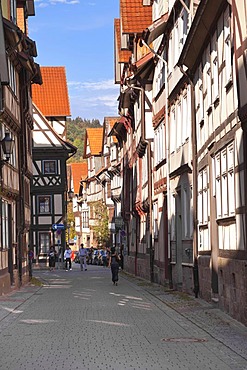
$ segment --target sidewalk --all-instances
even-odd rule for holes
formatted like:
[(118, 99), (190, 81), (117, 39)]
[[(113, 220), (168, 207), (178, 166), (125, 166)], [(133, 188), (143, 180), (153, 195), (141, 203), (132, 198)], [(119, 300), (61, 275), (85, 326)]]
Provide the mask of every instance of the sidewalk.
[(232, 319), (221, 311), (201, 300), (177, 292), (165, 291), (164, 288), (121, 272), (119, 286), (113, 286), (111, 282), (110, 269), (97, 266), (88, 266), (88, 271), (81, 272), (78, 265), (73, 265), (73, 271), (58, 270), (51, 272), (44, 270), (34, 271), (35, 283), (42, 282), (43, 286), (29, 285), (7, 296), (0, 297), (0, 331), (1, 335), (0, 358), (0, 369), (9, 370), (77, 370), (176, 370), (180, 369), (189, 370), (247, 370), (247, 328)]
[(146, 281), (124, 273), (126, 279), (141, 287), (149, 294), (171, 308), (185, 318), (206, 332), (212, 337), (220, 341), (230, 348), (239, 355), (247, 360), (247, 327), (235, 320), (230, 316), (215, 306), (213, 303), (211, 304), (199, 298), (196, 298), (185, 293), (170, 290), (158, 285)]

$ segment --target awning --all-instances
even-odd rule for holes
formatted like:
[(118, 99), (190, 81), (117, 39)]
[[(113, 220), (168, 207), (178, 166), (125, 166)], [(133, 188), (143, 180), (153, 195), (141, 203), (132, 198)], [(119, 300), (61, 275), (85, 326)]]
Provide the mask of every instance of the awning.
[(23, 67), (32, 74), (35, 73), (32, 67), (33, 62), (30, 59), (27, 55), (27, 54), (23, 52), (19, 52), (18, 54), (18, 58)]
[(40, 67), (40, 65), (36, 63), (34, 63), (35, 69), (35, 74), (33, 78), (32, 79), (32, 83), (41, 85), (43, 84), (41, 72)]
[(165, 28), (167, 23), (168, 17), (168, 13), (167, 13), (155, 21), (154, 22), (153, 24), (144, 30), (142, 34), (142, 38), (145, 42), (145, 43), (149, 45), (157, 38), (165, 32)]
[(18, 51), (21, 51), (22, 47), (21, 48), (22, 36), (24, 35), (20, 29), (12, 22), (4, 18), (3, 19), (3, 23), (5, 36), (7, 39), (10, 45), (18, 49)]
[(6, 51), (5, 42), (3, 25), (2, 10), (0, 5), (0, 83), (3, 84), (9, 84), (8, 66), (7, 65)]
[(221, 7), (227, 4), (227, 0), (219, 0), (217, 1), (213, 0), (205, 0), (200, 2), (195, 16), (192, 25), (188, 34), (181, 54), (179, 60), (177, 64), (180, 66), (184, 65), (191, 70), (195, 65), (197, 58), (201, 51), (204, 46), (204, 42), (210, 33), (210, 30), (215, 20), (217, 13), (221, 12)]
[(154, 62), (154, 54), (151, 52), (149, 53), (134, 64), (134, 75), (131, 79), (132, 83), (136, 83), (136, 81), (142, 81), (145, 83), (151, 83), (153, 79), (154, 71), (155, 67)]
[(121, 110), (122, 109), (129, 109), (131, 106), (135, 101), (137, 96), (134, 90), (130, 88), (128, 88), (123, 92), (121, 92), (118, 101), (119, 99), (119, 103), (118, 108), (120, 112)]

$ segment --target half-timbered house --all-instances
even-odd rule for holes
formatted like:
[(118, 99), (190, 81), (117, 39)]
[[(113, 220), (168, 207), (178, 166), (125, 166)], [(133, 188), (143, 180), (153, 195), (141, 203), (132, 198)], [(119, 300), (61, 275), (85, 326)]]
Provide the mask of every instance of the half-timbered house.
[(97, 246), (97, 242), (95, 238), (94, 227), (97, 223), (96, 214), (96, 208), (99, 202), (103, 202), (104, 198), (104, 186), (101, 181), (99, 176), (102, 171), (102, 149), (103, 131), (103, 127), (97, 128), (87, 128), (86, 130), (83, 159), (87, 159), (88, 169), (88, 175), (86, 180), (86, 185), (87, 203), (89, 207), (89, 217), (90, 239), (90, 245)]
[(47, 254), (51, 245), (59, 252), (60, 248), (64, 249), (65, 245), (65, 232), (67, 228), (67, 181), (66, 162), (76, 151), (75, 147), (62, 139), (53, 129), (37, 107), (33, 105), (33, 156), (33, 173), (31, 190), (32, 210), (32, 217), (30, 241), (34, 254), (34, 259), (36, 263), (47, 261)]
[[(80, 244), (84, 243), (86, 247), (89, 243), (90, 235), (89, 236), (88, 213), (88, 208), (85, 197), (83, 197), (85, 188), (81, 189), (81, 185), (83, 188), (83, 180), (85, 180), (87, 176), (88, 172), (87, 162), (80, 163), (72, 163), (67, 165), (68, 169), (68, 189), (71, 194), (71, 207), (68, 207), (72, 213), (71, 216), (68, 212), (68, 221), (73, 224), (67, 226), (71, 226), (74, 231), (73, 240), (73, 250), (79, 250)], [(72, 237), (71, 232), (70, 234), (70, 240)], [(81, 190), (82, 194), (79, 194)]]
[[(198, 260), (200, 291), (200, 296), (205, 299), (219, 303), (220, 307), (227, 311), (234, 317), (247, 324), (246, 307), (247, 300), (246, 291), (247, 276), (246, 271), (247, 252), (246, 237), (246, 147), (244, 132), (242, 128), (246, 98), (246, 91), (240, 95), (242, 84), (239, 79), (240, 72), (245, 82), (246, 71), (240, 69), (243, 49), (238, 47), (240, 34), (246, 41), (246, 14), (237, 14), (234, 2), (234, 12), (228, 1), (224, 0), (219, 1), (207, 0), (200, 3), (182, 52), (179, 63), (187, 72), (191, 79), (195, 93), (194, 102), (194, 128), (196, 132), (193, 143), (196, 150), (197, 192), (196, 204), (198, 228), (198, 241), (194, 252)], [(238, 37), (234, 32), (233, 24), (238, 28)], [(241, 24), (244, 25), (242, 34), (239, 28)]]
[[(31, 84), (41, 83), (39, 67), (33, 60), (37, 55), (35, 42), (27, 36), (27, 18), (34, 15), (34, 1), (12, 1), (2, 0), (0, 8), (0, 130), (1, 146), (0, 175), (1, 179), (0, 186), (0, 215), (1, 219), (0, 234), (0, 294), (8, 292), (11, 286), (18, 286), (26, 282), (29, 278), (28, 261), (29, 232), (31, 217), (30, 186), (32, 171), (32, 117)], [(6, 152), (6, 143), (11, 144), (11, 152)]]
[(70, 114), (70, 110), (67, 85), (65, 71), (64, 67), (42, 67), (41, 70), (43, 81), (42, 85), (32, 89), (34, 105), (33, 158), (33, 175), (31, 191), (32, 205), (32, 218), (31, 245), (33, 249), (36, 263), (46, 261), (49, 248), (52, 244), (59, 252), (65, 248), (65, 236), (67, 228), (67, 205), (68, 199), (67, 194), (68, 190), (66, 161), (75, 154), (77, 148), (65, 141), (66, 133), (66, 124), (67, 118)]

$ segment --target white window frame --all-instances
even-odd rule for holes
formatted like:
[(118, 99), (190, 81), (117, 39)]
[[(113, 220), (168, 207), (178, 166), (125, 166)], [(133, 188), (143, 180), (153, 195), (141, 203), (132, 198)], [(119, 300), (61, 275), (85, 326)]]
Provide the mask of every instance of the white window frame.
[(158, 201), (154, 201), (153, 206), (153, 226), (154, 238), (158, 238), (159, 231), (158, 220), (159, 222), (158, 217), (159, 219), (158, 210)]
[(155, 160), (155, 166), (162, 162), (165, 159), (166, 155), (165, 150), (166, 152), (165, 143), (165, 128), (163, 120), (155, 129), (154, 134), (154, 140)]
[(216, 211), (217, 219), (221, 219), (235, 216), (235, 190), (234, 159), (234, 142), (232, 142), (216, 154), (215, 159), (215, 185)]
[(225, 69), (224, 67), (225, 73), (224, 72), (225, 77), (225, 87), (232, 79), (232, 67), (231, 48), (231, 37), (230, 22), (230, 18), (229, 7), (225, 10), (224, 17), (224, 53)]

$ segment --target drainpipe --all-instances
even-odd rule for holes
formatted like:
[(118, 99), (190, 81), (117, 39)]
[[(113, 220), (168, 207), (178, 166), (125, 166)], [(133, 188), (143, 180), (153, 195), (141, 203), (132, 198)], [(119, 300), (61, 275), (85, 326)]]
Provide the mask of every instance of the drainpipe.
[(191, 137), (192, 145), (192, 169), (193, 167), (192, 174), (192, 181), (193, 187), (192, 185), (193, 207), (193, 230), (194, 228), (193, 237), (193, 269), (194, 291), (195, 297), (198, 298), (199, 288), (199, 283), (198, 260), (198, 228), (197, 221), (198, 217), (197, 212), (197, 203), (198, 185), (197, 180), (198, 182), (197, 169), (197, 143), (196, 130), (195, 107), (195, 87), (191, 77), (188, 73), (183, 70), (182, 66), (179, 66), (181, 72), (188, 78), (191, 88), (191, 131), (192, 139)]

